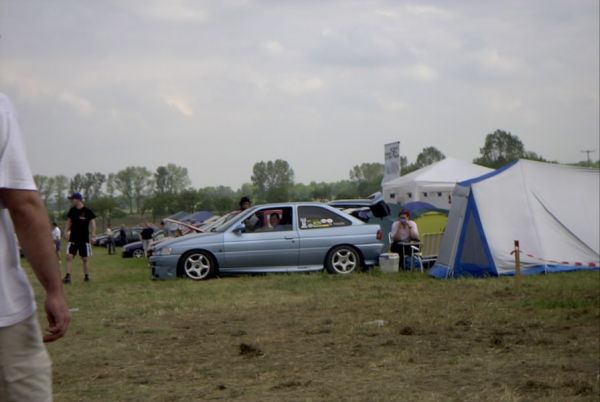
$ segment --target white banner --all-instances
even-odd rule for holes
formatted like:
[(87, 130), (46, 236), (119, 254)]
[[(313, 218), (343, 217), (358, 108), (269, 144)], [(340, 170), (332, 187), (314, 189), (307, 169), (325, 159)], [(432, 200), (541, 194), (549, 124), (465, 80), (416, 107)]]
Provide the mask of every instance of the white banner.
[(400, 155), (399, 151), (400, 145), (400, 141), (392, 143), (385, 144), (384, 148), (385, 152), (385, 165), (384, 176), (381, 184), (383, 184), (396, 178), (400, 177)]

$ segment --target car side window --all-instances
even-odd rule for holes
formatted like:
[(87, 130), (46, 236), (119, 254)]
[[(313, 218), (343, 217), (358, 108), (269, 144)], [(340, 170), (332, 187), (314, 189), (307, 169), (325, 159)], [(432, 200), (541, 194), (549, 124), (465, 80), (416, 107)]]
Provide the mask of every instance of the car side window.
[(316, 206), (301, 206), (298, 208), (299, 224), (300, 230), (316, 229), (346, 226), (352, 225), (350, 221), (334, 212), (324, 208)]
[(292, 231), (293, 217), (292, 207), (281, 207), (279, 208), (267, 208), (256, 211), (254, 214), (244, 220), (245, 232), (248, 233), (273, 232), (278, 231)]

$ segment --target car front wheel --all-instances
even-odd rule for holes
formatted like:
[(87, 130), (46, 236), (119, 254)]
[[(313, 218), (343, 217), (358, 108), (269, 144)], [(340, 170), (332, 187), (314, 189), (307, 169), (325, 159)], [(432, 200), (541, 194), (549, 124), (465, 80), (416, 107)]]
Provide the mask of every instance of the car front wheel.
[(134, 258), (141, 258), (145, 256), (144, 253), (143, 249), (135, 249), (132, 254)]
[(208, 253), (200, 251), (192, 251), (183, 255), (180, 261), (181, 271), (189, 278), (195, 280), (201, 280), (209, 278), (215, 272), (215, 264), (212, 258)]
[(359, 270), (361, 262), (358, 252), (353, 248), (349, 246), (338, 246), (331, 250), (328, 254), (326, 262), (326, 268), (329, 273), (336, 274), (349, 274)]

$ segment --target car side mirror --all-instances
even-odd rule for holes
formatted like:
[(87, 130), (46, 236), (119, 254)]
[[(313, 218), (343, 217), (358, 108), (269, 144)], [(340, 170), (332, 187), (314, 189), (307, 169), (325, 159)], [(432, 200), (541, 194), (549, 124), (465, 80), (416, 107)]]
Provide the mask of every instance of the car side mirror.
[(240, 234), (245, 232), (246, 231), (246, 227), (245, 227), (244, 223), (239, 223), (232, 229), (233, 233)]

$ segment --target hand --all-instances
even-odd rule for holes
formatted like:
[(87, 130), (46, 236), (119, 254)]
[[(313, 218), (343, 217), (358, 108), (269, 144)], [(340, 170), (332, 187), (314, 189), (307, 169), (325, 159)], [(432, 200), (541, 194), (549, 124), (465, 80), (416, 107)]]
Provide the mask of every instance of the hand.
[(96, 236), (92, 236), (91, 240), (91, 244), (94, 245), (95, 245), (96, 241)]
[(67, 330), (71, 318), (64, 295), (61, 292), (55, 295), (48, 294), (46, 297), (45, 307), (48, 323), (47, 333), (43, 338), (43, 342), (52, 342), (64, 336)]

